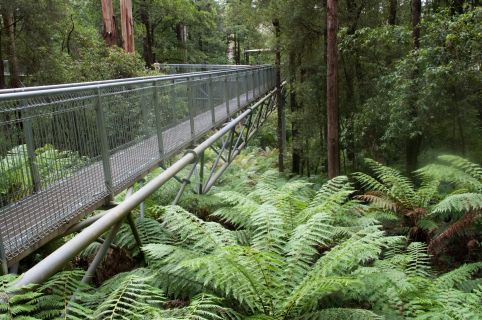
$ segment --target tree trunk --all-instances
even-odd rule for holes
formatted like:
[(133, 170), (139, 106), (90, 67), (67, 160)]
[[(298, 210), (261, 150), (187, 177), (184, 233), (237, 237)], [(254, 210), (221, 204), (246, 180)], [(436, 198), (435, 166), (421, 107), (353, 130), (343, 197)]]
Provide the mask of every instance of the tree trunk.
[(21, 87), (20, 75), (16, 50), (16, 42), (15, 31), (14, 18), (13, 13), (6, 9), (3, 9), (2, 12), (3, 21), (4, 25), (4, 29), (6, 33), (7, 39), (7, 54), (9, 63), (10, 83), (10, 88), (17, 88)]
[(155, 61), (154, 52), (153, 54), (154, 31), (151, 24), (149, 14), (147, 0), (143, 0), (140, 5), (140, 17), (141, 21), (145, 28), (145, 34), (143, 38), (143, 57), (145, 61), (147, 67), (151, 67)]
[[(409, 137), (407, 141), (406, 152), (406, 165), (407, 173), (411, 175), (418, 167), (418, 158), (420, 151), (422, 140), (422, 134), (416, 134), (416, 135)], [(418, 50), (420, 46), (420, 25), (419, 27), (421, 16), (421, 0), (412, 0), (411, 6), (412, 10), (411, 14), (412, 34), (414, 46), (415, 50)], [(410, 102), (410, 115), (412, 119), (416, 118), (418, 114), (414, 99), (413, 97)], [(417, 71), (415, 70), (413, 75), (413, 79), (416, 79), (417, 75)], [(417, 90), (415, 83), (414, 85), (414, 90)]]
[(2, 37), (2, 33), (0, 30), (0, 89), (2, 89), (6, 88), (5, 77), (5, 73), (3, 59), (3, 54)]
[(105, 43), (109, 46), (113, 46), (117, 44), (116, 24), (115, 17), (113, 9), (112, 0), (102, 0), (101, 6), (102, 6), (103, 30), (103, 36)]
[(412, 0), (411, 7), (411, 13), (412, 35), (415, 49), (419, 49), (420, 45), (420, 30), (421, 8), (421, 0)]
[(296, 76), (295, 54), (292, 50), (289, 55), (290, 89), (290, 99), (291, 117), (292, 135), (291, 133), (292, 141), (292, 172), (298, 175), (302, 174), (301, 160), (302, 156), (302, 140), (300, 128), (300, 112), (295, 90)]
[(328, 169), (328, 174), (329, 178), (337, 177), (340, 173), (340, 160), (339, 137), (339, 114), (337, 102), (337, 19), (337, 0), (328, 0), (327, 3), (327, 137)]
[(183, 57), (182, 59), (183, 63), (187, 63), (187, 26), (186, 26), (182, 23), (178, 23), (176, 26), (176, 35), (178, 42), (179, 47), (181, 48)]
[(389, 11), (388, 24), (391, 25), (396, 25), (397, 12), (398, 2), (397, 0), (389, 0)]
[(281, 90), (281, 57), (280, 34), (280, 24), (278, 18), (273, 21), (274, 28), (275, 26), (276, 46), (275, 62), (276, 70), (277, 105), (278, 123), (277, 130), (278, 150), (279, 148), (278, 166), (279, 172), (284, 172), (285, 142), (286, 138), (285, 127), (285, 118), (284, 99)]
[(134, 44), (134, 29), (132, 11), (132, 0), (120, 0), (121, 28), (122, 31), (123, 47), (126, 52), (133, 53), (135, 49)]

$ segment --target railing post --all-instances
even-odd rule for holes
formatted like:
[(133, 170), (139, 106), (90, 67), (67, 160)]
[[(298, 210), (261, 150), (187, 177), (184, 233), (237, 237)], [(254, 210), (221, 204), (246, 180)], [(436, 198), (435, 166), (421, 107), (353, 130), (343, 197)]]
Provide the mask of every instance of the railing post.
[(8, 265), (5, 248), (3, 242), (3, 238), (1, 232), (0, 234), (0, 254), (1, 266), (1, 270), (0, 275), (4, 275), (8, 274)]
[(253, 70), (251, 74), (252, 78), (252, 87), (251, 85), (252, 89), (252, 100), (254, 100), (256, 91), (256, 79), (255, 72), (257, 71)]
[(104, 178), (105, 185), (109, 194), (109, 198), (112, 199), (113, 195), (112, 174), (111, 169), (109, 148), (106, 129), (105, 126), (105, 120), (102, 106), (101, 101), (101, 95), (100, 88), (97, 88), (97, 96), (95, 110), (96, 108), (96, 120), (98, 131), (99, 138), (99, 142), (101, 147), (101, 152), (103, 168)]
[(32, 119), (28, 118), (23, 121), (23, 125), (28, 159), (28, 163), (30, 172), (32, 179), (32, 184), (35, 192), (41, 191), (41, 180), (37, 164), (36, 162), (35, 145), (33, 136)]
[(188, 76), (187, 85), (187, 101), (189, 114), (190, 122), (191, 138), (194, 139), (195, 137), (194, 116), (193, 103), (193, 99), (192, 94), (193, 96), (193, 91), (192, 86), (191, 88), (192, 82), (191, 80)]
[(228, 79), (229, 75), (226, 75), (224, 81), (224, 96), (226, 108), (226, 116), (229, 117), (230, 113), (229, 106), (229, 102), (230, 98), (229, 94)]
[(237, 102), (237, 110), (241, 109), (240, 108), (240, 88), (241, 84), (240, 81), (239, 72), (236, 72), (236, 86)]
[(213, 76), (209, 75), (208, 80), (208, 104), (211, 110), (211, 114), (212, 122), (213, 126), (216, 122), (215, 113), (215, 107), (213, 101), (214, 101), (213, 96), (213, 84), (212, 77)]
[(245, 88), (246, 92), (245, 93), (246, 104), (248, 104), (249, 100), (249, 94), (248, 77), (248, 72), (245, 72), (244, 80), (245, 84)]
[(153, 80), (152, 86), (153, 84), (153, 97), (152, 95), (153, 103), (152, 103), (154, 114), (155, 114), (156, 128), (158, 141), (158, 145), (159, 155), (161, 159), (163, 158), (164, 154), (163, 135), (162, 130), (162, 121), (160, 109), (161, 107), (159, 101), (159, 96), (157, 82)]

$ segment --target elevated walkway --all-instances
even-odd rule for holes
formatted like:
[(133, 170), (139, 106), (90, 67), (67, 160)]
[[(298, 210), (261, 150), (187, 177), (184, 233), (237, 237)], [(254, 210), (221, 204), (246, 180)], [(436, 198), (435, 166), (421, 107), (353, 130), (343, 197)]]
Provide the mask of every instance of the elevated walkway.
[(0, 240), (4, 258), (10, 266), (54, 238), (60, 235), (86, 215), (111, 200), (113, 196), (132, 185), (161, 162), (192, 144), (207, 132), (218, 127), (246, 106), (262, 97), (274, 87), (274, 70), (269, 66), (250, 67), (244, 66), (240, 68), (221, 68), (215, 70), (156, 77), (148, 77), (70, 85), (51, 86), (22, 90), (10, 90), (0, 94)]

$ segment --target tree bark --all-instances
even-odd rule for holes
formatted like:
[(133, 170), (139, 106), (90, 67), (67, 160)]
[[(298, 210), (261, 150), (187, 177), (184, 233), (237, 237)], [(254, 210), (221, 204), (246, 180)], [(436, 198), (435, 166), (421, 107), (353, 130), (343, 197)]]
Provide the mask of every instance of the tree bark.
[(134, 40), (134, 29), (132, 11), (132, 0), (120, 0), (121, 26), (123, 43), (123, 47), (126, 52), (132, 53), (135, 51)]
[(2, 33), (0, 30), (0, 89), (2, 89), (6, 88), (5, 77), (5, 73), (3, 59), (3, 54), (2, 37)]
[(187, 26), (182, 23), (178, 23), (176, 26), (176, 35), (178, 42), (179, 47), (182, 51), (183, 57), (182, 59), (183, 63), (187, 63)]
[(13, 13), (6, 9), (2, 9), (2, 13), (4, 28), (7, 38), (7, 54), (9, 62), (10, 84), (10, 88), (16, 88), (21, 87), (20, 75), (16, 50), (16, 42), (15, 31), (14, 18)]
[(389, 6), (389, 11), (388, 24), (391, 25), (396, 25), (397, 21), (397, 13), (398, 1), (396, 0), (388, 0), (390, 1)]
[(103, 30), (103, 38), (107, 46), (112, 46), (116, 45), (117, 41), (116, 24), (115, 17), (113, 9), (112, 0), (102, 0), (101, 6), (102, 6)]
[(337, 102), (337, 0), (328, 0), (327, 3), (327, 137), (328, 169), (328, 177), (331, 178), (338, 176), (340, 173), (340, 160), (339, 137), (339, 114)]
[(295, 56), (295, 52), (291, 51), (289, 55), (289, 59), (290, 93), (289, 97), (290, 99), (291, 117), (292, 121), (291, 122), (292, 132), (291, 136), (292, 140), (291, 142), (292, 148), (292, 173), (299, 175), (303, 174), (302, 173), (301, 159), (302, 157), (302, 147), (303, 143), (301, 135), (300, 114), (299, 105), (297, 100), (295, 87), (296, 81), (296, 73)]
[[(408, 138), (407, 142), (406, 151), (406, 165), (407, 173), (410, 175), (417, 169), (418, 165), (418, 157), (420, 152), (422, 141), (422, 135), (418, 133)], [(415, 50), (418, 50), (420, 47), (420, 30), (421, 8), (421, 0), (412, 0), (411, 7), (412, 11), (411, 12), (412, 36)], [(418, 116), (418, 112), (415, 103), (415, 98), (412, 98), (410, 102), (410, 115), (413, 120)], [(417, 70), (415, 70), (413, 75), (413, 79), (416, 79), (417, 75)], [(417, 90), (416, 85), (414, 85), (414, 90)]]
[(154, 31), (151, 23), (149, 14), (147, 1), (143, 0), (140, 5), (140, 17), (141, 21), (145, 28), (145, 34), (143, 38), (143, 57), (145, 61), (147, 67), (151, 67), (155, 61), (155, 57), (153, 52), (154, 38)]
[(278, 147), (279, 151), (278, 162), (278, 166), (279, 172), (284, 172), (285, 144), (286, 137), (285, 128), (285, 117), (284, 100), (281, 89), (281, 57), (280, 34), (280, 24), (278, 19), (276, 19), (272, 22), (275, 28), (276, 43), (275, 64), (276, 70), (277, 108), (278, 120), (277, 133)]
[(420, 45), (420, 30), (421, 8), (421, 0), (412, 0), (411, 7), (411, 16), (412, 32), (412, 36), (414, 44), (415, 49), (419, 49)]

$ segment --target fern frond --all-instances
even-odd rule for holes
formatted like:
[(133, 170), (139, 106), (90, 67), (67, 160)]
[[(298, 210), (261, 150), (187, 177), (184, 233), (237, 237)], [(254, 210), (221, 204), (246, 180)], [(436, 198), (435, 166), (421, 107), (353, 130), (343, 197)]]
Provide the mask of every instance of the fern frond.
[(475, 179), (479, 180), (482, 184), (482, 168), (481, 166), (471, 162), (461, 157), (453, 155), (442, 155), (437, 158), (443, 161), (448, 162), (454, 166), (462, 170), (469, 175)]
[(45, 319), (89, 319), (93, 311), (81, 303), (89, 294), (91, 287), (81, 282), (84, 270), (75, 270), (73, 271), (66, 271), (56, 274), (40, 287), (38, 290), (45, 294), (39, 300), (39, 308), (41, 311), (37, 314), (40, 318)]
[(431, 214), (434, 215), (440, 214), (444, 219), (451, 213), (462, 213), (472, 211), (482, 211), (482, 193), (463, 193), (461, 194), (454, 194), (447, 197), (434, 206)]
[[(220, 246), (228, 245), (237, 241), (234, 236), (230, 237), (228, 234), (228, 230), (221, 230), (220, 228), (216, 228), (212, 223), (207, 223), (193, 214), (177, 206), (167, 206), (165, 209), (166, 211), (163, 217), (163, 222), (162, 226), (167, 229), (168, 232), (178, 237), (185, 247), (192, 246), (193, 249), (199, 250), (205, 252), (209, 252)], [(230, 238), (228, 242), (226, 240)]]
[(406, 271), (408, 275), (416, 276), (429, 277), (431, 276), (430, 257), (427, 252), (427, 248), (426, 244), (419, 242), (412, 242), (407, 249), (410, 259), (408, 262)]
[(229, 308), (223, 306), (223, 299), (209, 294), (203, 293), (193, 297), (188, 307), (163, 310), (159, 312), (161, 319), (185, 319), (208, 320), (236, 320), (241, 318), (236, 312)]
[(304, 224), (299, 225), (294, 231), (290, 239), (285, 248), (285, 254), (287, 263), (286, 274), (286, 281), (287, 290), (291, 290), (292, 287), (300, 282), (313, 265), (315, 258), (319, 255), (318, 246), (326, 246), (332, 242), (333, 236), (333, 226), (331, 225), (332, 219), (329, 215), (323, 213), (319, 213), (315, 215)]
[(280, 254), (282, 253), (282, 249), (286, 240), (287, 236), (284, 229), (284, 222), (280, 210), (269, 204), (263, 204), (258, 207), (256, 211), (252, 215), (250, 221), (250, 228), (252, 231), (252, 247), (260, 251), (269, 252)]
[(33, 320), (40, 319), (34, 316), (36, 311), (39, 309), (38, 302), (42, 295), (41, 293), (35, 291), (33, 285), (13, 289), (13, 285), (17, 280), (17, 276), (10, 274), (0, 276), (0, 319), (4, 320), (18, 319)]
[(306, 314), (299, 318), (303, 320), (375, 320), (382, 319), (384, 318), (369, 310), (361, 309), (339, 308), (329, 308), (322, 310)]
[(477, 263), (465, 264), (461, 266), (456, 269), (442, 275), (435, 279), (432, 286), (438, 290), (443, 289), (448, 289), (456, 287), (459, 284), (465, 281), (470, 279), (472, 275), (476, 273), (482, 269), (482, 261)]
[(93, 315), (94, 319), (126, 319), (143, 319), (147, 316), (155, 314), (157, 310), (162, 304), (165, 299), (162, 292), (149, 284), (150, 279), (134, 275), (127, 275), (114, 291), (108, 295), (104, 301), (98, 306)]

